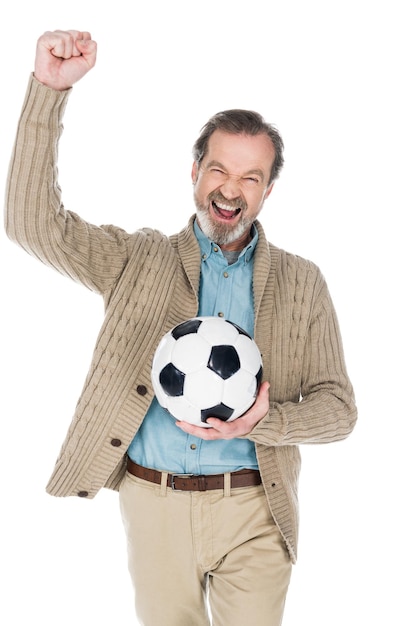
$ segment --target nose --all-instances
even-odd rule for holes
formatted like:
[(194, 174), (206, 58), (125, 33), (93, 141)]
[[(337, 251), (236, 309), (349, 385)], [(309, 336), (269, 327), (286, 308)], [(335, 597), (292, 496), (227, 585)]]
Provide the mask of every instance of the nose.
[(221, 187), (221, 191), (225, 198), (230, 199), (234, 199), (240, 196), (241, 192), (239, 184), (238, 177), (228, 176), (226, 180), (223, 183)]

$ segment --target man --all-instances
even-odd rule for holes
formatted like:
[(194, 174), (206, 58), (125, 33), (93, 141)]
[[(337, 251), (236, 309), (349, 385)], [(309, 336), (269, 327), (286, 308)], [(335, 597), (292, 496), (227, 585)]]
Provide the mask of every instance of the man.
[[(130, 235), (117, 226), (96, 227), (64, 209), (57, 179), (56, 147), (71, 86), (95, 65), (96, 45), (87, 32), (70, 31), (46, 32), (38, 41), (34, 73), (30, 81), (19, 124), (6, 192), (6, 230), (10, 237), (43, 262), (104, 296), (106, 313), (87, 377), (74, 417), (46, 490), (53, 495), (93, 498), (102, 487), (118, 490), (128, 542), (129, 565), (135, 589), (138, 620), (148, 626), (208, 626), (207, 596), (210, 592), (210, 611), (214, 626), (281, 625), (287, 588), (297, 552), (297, 485), (300, 463), (298, 444), (335, 442), (349, 436), (357, 417), (352, 387), (346, 372), (337, 320), (324, 279), (314, 264), (270, 245), (257, 218), (283, 164), (281, 135), (255, 112), (239, 110), (221, 112), (209, 120), (195, 144), (192, 174), (196, 212), (183, 231), (168, 238), (153, 229), (142, 229)], [(209, 417), (207, 429), (172, 419), (155, 401), (150, 376), (152, 357), (161, 337), (173, 326), (196, 315), (225, 315), (253, 335), (262, 353), (265, 377), (253, 406), (241, 418), (229, 423)]]

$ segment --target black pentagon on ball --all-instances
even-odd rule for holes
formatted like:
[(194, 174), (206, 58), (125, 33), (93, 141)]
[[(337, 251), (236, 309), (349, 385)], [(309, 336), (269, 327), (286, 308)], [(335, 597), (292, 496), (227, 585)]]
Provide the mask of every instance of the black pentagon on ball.
[(171, 332), (174, 339), (178, 340), (179, 338), (189, 334), (197, 333), (199, 328), (202, 323), (202, 320), (196, 319), (194, 318), (181, 323), (174, 328)]
[(226, 422), (232, 415), (234, 410), (226, 405), (222, 403), (207, 409), (201, 410), (201, 421), (206, 423), (207, 418), (212, 417), (216, 417)]
[(171, 363), (169, 363), (161, 370), (159, 375), (159, 379), (161, 386), (167, 395), (173, 397), (181, 396), (183, 394), (184, 386), (185, 374), (178, 369)]
[(225, 380), (229, 378), (240, 369), (240, 361), (239, 356), (234, 346), (230, 345), (217, 345), (212, 347), (208, 363), (208, 368), (213, 371)]

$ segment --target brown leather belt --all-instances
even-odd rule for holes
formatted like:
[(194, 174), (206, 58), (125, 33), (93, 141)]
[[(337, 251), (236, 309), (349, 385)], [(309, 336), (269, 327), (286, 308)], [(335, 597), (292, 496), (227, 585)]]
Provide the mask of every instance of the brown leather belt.
[[(208, 475), (178, 474), (168, 474), (167, 485), (174, 490), (187, 491), (202, 491), (220, 489), (224, 489), (224, 474)], [(261, 476), (258, 470), (245, 469), (230, 473), (231, 481), (231, 488), (245, 487), (250, 486), (256, 486), (261, 484)], [(157, 484), (161, 484), (163, 475), (161, 471), (143, 467), (135, 463), (128, 457), (127, 464), (127, 469), (129, 473), (143, 480)]]

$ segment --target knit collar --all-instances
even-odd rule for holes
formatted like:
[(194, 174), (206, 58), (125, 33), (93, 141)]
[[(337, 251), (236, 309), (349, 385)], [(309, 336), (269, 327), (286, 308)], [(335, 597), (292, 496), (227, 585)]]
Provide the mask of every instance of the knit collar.
[[(177, 234), (170, 237), (172, 244), (178, 251), (182, 265), (195, 294), (196, 299), (198, 298), (200, 273), (200, 247), (194, 231), (195, 213), (190, 218), (186, 227)], [(258, 240), (254, 256), (254, 278), (254, 296), (256, 311), (264, 292), (270, 269), (271, 258), (270, 247), (265, 235), (264, 230), (260, 222), (257, 219), (254, 223), (257, 229), (258, 235)]]

